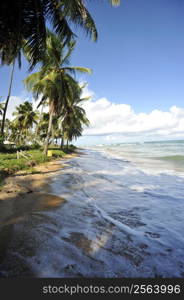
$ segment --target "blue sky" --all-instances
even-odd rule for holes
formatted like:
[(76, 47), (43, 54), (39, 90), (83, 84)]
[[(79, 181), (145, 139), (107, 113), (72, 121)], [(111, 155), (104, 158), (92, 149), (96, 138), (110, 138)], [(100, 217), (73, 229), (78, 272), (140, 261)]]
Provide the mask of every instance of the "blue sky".
[(148, 112), (155, 108), (160, 109), (167, 109), (174, 104), (184, 107), (184, 3), (180, 0), (123, 0), (121, 6), (113, 9), (103, 0), (104, 5), (99, 5), (97, 0), (95, 6), (91, 0), (90, 10), (95, 19), (99, 33), (99, 39), (97, 43), (93, 44), (84, 39), (79, 39), (79, 44), (73, 56), (73, 62), (82, 65), (92, 67), (94, 74), (88, 80), (90, 88), (95, 92), (97, 98), (105, 96), (113, 102), (122, 103), (126, 103), (132, 105), (136, 112)]
[[(93, 70), (93, 75), (86, 78), (88, 80), (90, 89), (94, 91), (97, 98), (102, 97), (106, 97), (112, 101), (118, 103), (126, 103), (132, 105), (136, 112), (144, 111), (148, 112), (155, 108), (160, 109), (168, 109), (172, 104), (184, 107), (184, 4), (182, 0), (123, 0), (120, 7), (113, 8), (105, 1), (89, 1), (89, 9), (96, 22), (99, 34), (99, 38), (97, 43), (93, 43), (84, 35), (79, 33), (79, 40), (78, 45), (72, 59), (72, 65), (90, 66)], [(23, 61), (22, 71), (16, 70), (12, 93), (13, 95), (18, 96), (22, 93), (23, 89), (22, 79), (26, 76), (27, 67)], [(1, 77), (0, 86), (0, 95), (6, 96), (9, 77), (9, 68), (5, 67), (0, 70)]]
[[(184, 107), (184, 0), (122, 0), (120, 6), (116, 8), (112, 8), (106, 0), (102, 1), (88, 1), (88, 7), (96, 23), (100, 37), (96, 43), (91, 42), (85, 35), (78, 31), (79, 40), (71, 61), (73, 65), (89, 67), (93, 69), (93, 75), (84, 77), (80, 75), (79, 80), (88, 80), (88, 88), (93, 91), (95, 100), (104, 97), (116, 104), (124, 103), (131, 106), (135, 113), (145, 113), (149, 114), (152, 110), (156, 110), (168, 111), (170, 107), (175, 106), (182, 108)], [(23, 60), (23, 65), (21, 70), (16, 70), (13, 86), (12, 95), (17, 96), (24, 95), (24, 89), (22, 81), (26, 76), (27, 66)], [(1, 80), (0, 83), (0, 95), (5, 96), (7, 91), (9, 76), (9, 67), (3, 67), (0, 71)]]

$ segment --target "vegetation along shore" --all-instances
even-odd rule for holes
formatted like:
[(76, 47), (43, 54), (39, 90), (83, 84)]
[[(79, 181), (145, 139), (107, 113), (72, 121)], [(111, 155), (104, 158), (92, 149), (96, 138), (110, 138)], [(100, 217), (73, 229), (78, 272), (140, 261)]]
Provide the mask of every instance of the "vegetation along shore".
[[(30, 149), (22, 151), (21, 148), (19, 148), (13, 149), (8, 151), (0, 152), (0, 185), (2, 185), (5, 178), (14, 174), (21, 171), (25, 173), (26, 174), (33, 174), (37, 172), (38, 167), (41, 164), (50, 162), (55, 161), (64, 157), (66, 157), (71, 153), (75, 153), (76, 147), (72, 146), (71, 144), (68, 148), (64, 147), (62, 150), (58, 148), (49, 148), (49, 150), (52, 156), (45, 156), (43, 153), (42, 149)], [(16, 157), (19, 155), (19, 158)]]

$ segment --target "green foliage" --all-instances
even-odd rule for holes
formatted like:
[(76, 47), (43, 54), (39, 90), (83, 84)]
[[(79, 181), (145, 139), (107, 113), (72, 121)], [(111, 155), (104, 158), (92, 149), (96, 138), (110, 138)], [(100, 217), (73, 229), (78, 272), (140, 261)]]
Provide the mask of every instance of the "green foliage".
[(15, 108), (17, 109), (13, 112), (14, 119), (11, 123), (10, 126), (11, 132), (10, 139), (17, 143), (18, 144), (27, 144), (25, 143), (33, 140), (32, 135), (33, 124), (37, 124), (38, 116), (38, 112), (33, 110), (32, 103), (31, 103), (27, 101), (22, 104), (21, 104)]
[[(76, 43), (73, 41), (66, 45), (62, 44), (59, 37), (48, 30), (47, 31), (47, 36), (46, 43), (47, 47), (43, 58), (41, 62), (41, 67), (39, 71), (28, 76), (24, 81), (28, 91), (32, 91), (35, 98), (42, 97), (38, 106), (43, 105), (47, 102), (49, 106), (49, 114), (43, 114), (37, 127), (37, 132), (40, 136), (40, 140), (45, 139), (45, 143), (44, 152), (47, 153), (48, 146), (52, 138), (56, 138), (56, 144), (58, 138), (66, 138), (67, 141), (72, 141), (73, 138), (79, 137), (82, 133), (82, 125), (87, 125), (89, 122), (86, 117), (83, 109), (78, 104), (82, 101), (81, 97), (82, 89), (73, 76), (76, 71), (90, 74), (91, 72), (90, 68), (68, 66), (70, 56)], [(56, 120), (60, 117), (60, 125)]]
[(34, 150), (35, 149), (36, 150), (41, 149), (41, 145), (35, 141), (30, 147), (30, 149)]
[[(25, 84), (28, 90), (32, 92), (35, 98), (41, 97), (41, 100), (38, 106), (42, 105), (42, 111), (33, 110), (33, 106), (31, 102), (26, 101), (18, 106), (13, 113), (14, 119), (10, 121), (11, 120), (5, 119), (4, 141), (10, 142), (5, 148), (12, 148), (11, 143), (15, 143), (16, 147), (20, 147), (25, 150), (34, 149), (40, 149), (41, 145), (44, 146), (44, 154), (47, 154), (48, 145), (55, 142), (56, 146), (61, 140), (61, 147), (63, 147), (65, 140), (68, 148), (68, 143), (82, 135), (83, 126), (89, 126), (89, 120), (88, 120), (84, 110), (81, 106), (82, 102), (87, 99), (81, 98), (83, 89), (76, 80), (74, 76), (75, 72), (80, 72), (91, 73), (91, 70), (88, 68), (68, 66), (70, 57), (75, 46), (75, 42), (73, 40), (66, 44), (60, 39), (58, 35), (53, 34), (51, 31), (47, 30), (47, 36), (46, 43), (47, 47), (42, 58), (39, 71), (28, 76), (24, 81)], [(44, 106), (48, 106), (48, 113), (43, 112)], [(28, 58), (30, 53), (28, 48), (27, 52)]]
[(30, 173), (32, 168), (35, 173), (35, 168), (33, 168), (33, 166), (50, 161), (54, 159), (63, 158), (66, 154), (67, 153), (72, 152), (76, 149), (72, 145), (69, 149), (69, 151), (66, 149), (61, 150), (57, 148), (48, 148), (51, 149), (53, 153), (53, 157), (49, 157), (45, 156), (42, 152), (42, 148), (41, 150), (28, 150), (24, 152), (29, 155), (30, 155), (30, 159), (29, 160), (24, 158), (17, 159), (17, 156), (16, 151), (21, 149), (19, 148), (14, 149), (4, 152), (0, 152), (0, 181), (1, 183), (2, 179), (9, 175), (11, 175), (18, 171), (22, 170), (26, 170)]
[[(74, 26), (80, 27), (90, 36), (95, 40), (97, 39), (97, 31), (93, 20), (82, 0), (54, 0), (56, 1), (50, 0), (39, 1), (31, 0), (19, 0), (13, 1), (8, 0), (0, 2), (0, 53), (1, 63), (10, 64), (13, 58), (18, 57), (20, 63), (21, 61), (20, 56), (22, 48), (29, 48), (29, 61), (32, 68), (41, 60), (44, 54), (46, 47), (46, 23), (49, 22), (54, 31), (63, 39), (65, 43), (69, 42), (74, 36), (73, 30)], [(26, 41), (26, 46), (22, 44), (25, 39)]]

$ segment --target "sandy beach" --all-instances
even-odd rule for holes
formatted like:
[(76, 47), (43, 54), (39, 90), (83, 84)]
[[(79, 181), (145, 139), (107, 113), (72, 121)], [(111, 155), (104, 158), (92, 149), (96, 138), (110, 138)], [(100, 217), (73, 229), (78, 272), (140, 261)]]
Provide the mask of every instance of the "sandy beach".
[(23, 194), (26, 193), (46, 191), (49, 192), (49, 188), (48, 184), (49, 180), (53, 175), (54, 173), (58, 174), (56, 173), (61, 170), (65, 165), (65, 160), (76, 156), (78, 154), (75, 153), (71, 154), (67, 154), (64, 158), (59, 160), (55, 160), (45, 163), (37, 165), (34, 169), (34, 174), (30, 173), (30, 174), (24, 171), (21, 171), (17, 172), (13, 175), (6, 178), (2, 187), (0, 187), (0, 200), (5, 200), (9, 199), (13, 197), (18, 197), (19, 193)]
[(65, 161), (76, 156), (78, 154), (74, 153), (72, 154), (68, 154), (62, 159), (49, 162), (41, 164), (35, 167), (34, 174), (29, 174), (24, 171), (20, 171), (11, 176), (7, 177), (4, 181), (3, 185), (0, 189), (0, 262), (2, 262), (5, 256), (9, 241), (11, 240), (12, 225), (17, 224), (20, 222), (25, 220), (31, 213), (56, 208), (60, 206), (67, 201), (64, 198), (51, 194), (51, 191), (49, 183), (51, 182), (53, 175), (57, 175), (61, 170), (62, 168), (66, 166)]

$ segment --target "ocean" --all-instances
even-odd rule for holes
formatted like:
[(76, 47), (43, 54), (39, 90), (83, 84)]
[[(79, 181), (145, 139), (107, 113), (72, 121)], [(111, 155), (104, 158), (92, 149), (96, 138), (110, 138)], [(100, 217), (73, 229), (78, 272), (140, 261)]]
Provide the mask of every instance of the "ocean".
[(32, 275), (36, 277), (151, 277), (184, 277), (184, 141), (166, 141), (162, 142), (155, 142), (86, 146), (79, 150), (79, 156), (68, 160), (65, 166), (58, 175), (54, 176), (51, 185), (53, 194), (62, 196), (67, 202), (59, 208), (45, 211), (33, 212), (26, 221), (14, 225), (14, 232), (7, 256), (0, 269), (5, 276), (20, 276), (20, 264), (26, 265), (26, 269), (31, 270)]

